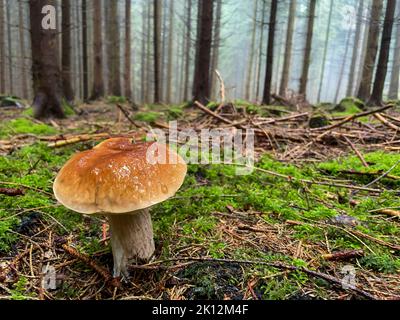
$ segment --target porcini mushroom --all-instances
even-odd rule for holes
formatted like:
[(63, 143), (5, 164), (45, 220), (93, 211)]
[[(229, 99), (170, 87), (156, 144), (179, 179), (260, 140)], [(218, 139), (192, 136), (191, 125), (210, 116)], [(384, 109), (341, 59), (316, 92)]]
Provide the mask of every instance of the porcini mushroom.
[(74, 211), (85, 214), (101, 214), (107, 216), (110, 225), (111, 235), (111, 243), (114, 261), (114, 276), (128, 276), (127, 267), (129, 261), (148, 261), (152, 256), (155, 249), (152, 223), (149, 208), (173, 196), (183, 183), (187, 170), (186, 163), (177, 153), (166, 145), (155, 142), (134, 143), (128, 138), (112, 138), (101, 143), (90, 150), (76, 154), (65, 164), (58, 174), (53, 185), (54, 194), (57, 200), (66, 207)]

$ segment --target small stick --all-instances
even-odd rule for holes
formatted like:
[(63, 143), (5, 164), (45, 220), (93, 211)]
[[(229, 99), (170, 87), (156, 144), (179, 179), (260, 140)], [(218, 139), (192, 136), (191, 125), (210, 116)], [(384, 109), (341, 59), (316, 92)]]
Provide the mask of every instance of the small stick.
[(378, 120), (383, 124), (388, 127), (396, 131), (399, 131), (400, 129), (400, 127), (397, 126), (392, 123), (384, 118), (381, 114), (377, 113), (378, 114), (374, 114), (374, 117)]
[(0, 188), (0, 194), (3, 194), (7, 196), (19, 196), (24, 195), (24, 191), (22, 189), (18, 188), (19, 189), (11, 188)]
[(366, 161), (361, 153), (355, 146), (351, 141), (350, 139), (343, 135), (343, 137), (349, 145), (351, 148), (355, 153), (362, 163), (364, 167), (369, 167), (368, 163)]
[(360, 249), (361, 250), (348, 250), (336, 252), (330, 254), (326, 254), (322, 255), (322, 258), (326, 260), (335, 261), (339, 261), (348, 260), (352, 258), (360, 257), (364, 256), (364, 251)]
[(233, 122), (223, 117), (218, 114), (207, 108), (199, 102), (197, 101), (195, 101), (194, 104), (200, 109), (206, 113), (207, 113), (212, 116), (224, 122), (229, 124), (233, 124)]
[(224, 82), (220, 73), (218, 70), (215, 70), (215, 72), (219, 80), (220, 84), (220, 92), (221, 102), (223, 103), (225, 100), (225, 87)]
[(103, 277), (106, 282), (115, 287), (119, 287), (120, 285), (119, 279), (115, 278), (112, 277), (108, 270), (98, 265), (88, 257), (88, 256), (78, 252), (77, 250), (71, 247), (66, 244), (62, 244), (62, 248), (68, 253), (74, 257), (80, 260), (88, 265), (93, 269), (100, 275)]
[(371, 182), (366, 185), (366, 187), (368, 187), (374, 184), (379, 181), (385, 177), (390, 174), (391, 170), (392, 172), (400, 162), (400, 160), (398, 160), (392, 167), (383, 174)]
[(135, 126), (136, 127), (138, 127), (135, 122), (131, 119), (129, 114), (120, 104), (116, 104), (117, 107), (121, 110), (123, 114), (129, 122)]
[(51, 197), (53, 197), (53, 194), (51, 193), (38, 188), (34, 187), (28, 185), (15, 182), (0, 181), (0, 184), (7, 185), (11, 185), (21, 187), (25, 189), (28, 189), (45, 194)]
[(374, 212), (376, 212), (388, 215), (395, 217), (400, 217), (400, 211), (391, 209), (380, 209), (376, 211)]

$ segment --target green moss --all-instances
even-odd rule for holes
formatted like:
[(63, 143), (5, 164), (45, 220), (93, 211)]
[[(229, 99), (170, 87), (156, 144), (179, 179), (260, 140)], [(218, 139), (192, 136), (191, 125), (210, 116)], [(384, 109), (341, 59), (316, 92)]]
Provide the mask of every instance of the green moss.
[(398, 258), (393, 258), (391, 255), (387, 254), (375, 255), (377, 254), (370, 254), (365, 257), (361, 258), (360, 261), (361, 265), (369, 269), (371, 269), (378, 272), (391, 273), (398, 273), (400, 270), (400, 259)]
[(121, 104), (126, 102), (127, 101), (126, 97), (122, 96), (108, 96), (107, 99), (106, 98), (108, 104), (115, 104), (119, 103)]
[(139, 112), (135, 114), (134, 119), (134, 120), (141, 121), (145, 122), (152, 123), (158, 120), (161, 116), (161, 114), (157, 112), (148, 111), (146, 112)]
[(26, 118), (17, 118), (4, 123), (0, 124), (0, 137), (4, 138), (10, 136), (14, 134), (28, 134), (45, 135), (49, 135), (54, 134), (58, 131), (54, 128), (45, 124), (40, 123), (36, 123)]

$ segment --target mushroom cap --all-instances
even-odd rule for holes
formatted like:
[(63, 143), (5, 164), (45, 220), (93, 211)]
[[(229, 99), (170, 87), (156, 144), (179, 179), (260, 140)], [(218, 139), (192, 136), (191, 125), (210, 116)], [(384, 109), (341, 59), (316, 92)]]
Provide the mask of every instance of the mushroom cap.
[(187, 166), (183, 159), (173, 150), (166, 145), (155, 142), (132, 143), (130, 138), (113, 138), (105, 141), (90, 150), (75, 154), (63, 167), (58, 174), (53, 185), (53, 189), (56, 199), (66, 207), (74, 211), (85, 214), (102, 213), (126, 213), (146, 208), (163, 201), (173, 196), (183, 183), (187, 170)]

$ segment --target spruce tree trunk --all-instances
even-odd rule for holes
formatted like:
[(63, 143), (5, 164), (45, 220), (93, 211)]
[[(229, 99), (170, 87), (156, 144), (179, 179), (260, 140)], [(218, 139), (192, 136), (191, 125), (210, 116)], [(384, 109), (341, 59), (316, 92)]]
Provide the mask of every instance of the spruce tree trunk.
[(394, 14), (396, 6), (396, 0), (388, 0), (386, 10), (384, 23), (380, 49), (377, 68), (376, 71), (372, 94), (369, 100), (368, 105), (380, 105), (382, 102), (383, 93), (387, 71), (387, 67), (390, 51), (390, 46), (393, 26), (394, 18)]
[(339, 75), (339, 79), (337, 85), (334, 101), (336, 103), (337, 103), (344, 76), (344, 74), (347, 58), (348, 53), (350, 45), (350, 41), (351, 37), (350, 30), (347, 35), (347, 37), (345, 47), (345, 52), (342, 61)]
[(364, 8), (364, 0), (359, 0), (358, 8), (357, 21), (356, 26), (354, 43), (351, 62), (350, 66), (349, 79), (349, 80), (346, 92), (346, 96), (352, 96), (354, 91), (356, 71), (357, 59), (358, 56), (361, 37), (361, 33), (362, 19)]
[(131, 76), (131, 40), (131, 0), (125, 0), (125, 62), (124, 79), (125, 91), (125, 95), (128, 99), (132, 99)]
[(5, 23), (4, 8), (5, 10), (4, 4), (4, 0), (0, 0), (0, 93), (5, 93), (6, 89), (5, 87), (6, 83), (6, 79), (5, 77), (6, 73), (5, 52), (5, 45), (4, 41), (5, 37)]
[(81, 0), (82, 2), (82, 52), (83, 80), (83, 101), (87, 101), (89, 93), (88, 92), (88, 53), (87, 46), (88, 48), (87, 35), (87, 4), (86, 0)]
[(42, 8), (47, 4), (55, 6), (55, 0), (29, 0), (30, 15), (31, 37), (32, 63), (32, 70), (34, 93), (33, 107), (35, 118), (45, 118), (53, 116), (59, 118), (64, 118), (64, 113), (61, 104), (62, 93), (61, 72), (59, 65), (59, 55), (57, 49), (57, 35), (60, 30), (46, 29), (42, 28)]
[(211, 70), (210, 74), (211, 96), (213, 99), (216, 98), (217, 86), (217, 80), (216, 82), (217, 77), (215, 72), (218, 68), (219, 60), (220, 47), (221, 27), (222, 4), (222, 0), (216, 0), (216, 8), (215, 21), (213, 41), (212, 50)]
[(102, 8), (101, 1), (93, 1), (93, 54), (94, 58), (93, 69), (93, 85), (90, 100), (96, 100), (103, 96), (104, 96), (104, 89), (103, 68), (102, 63), (103, 65), (102, 27)]
[(107, 24), (109, 31), (109, 36), (108, 43), (109, 49), (108, 51), (110, 56), (109, 59), (109, 66), (110, 70), (109, 75), (109, 90), (112, 95), (117, 96), (121, 96), (122, 92), (121, 93), (120, 60), (120, 37), (118, 19), (118, 1), (107, 1), (110, 7), (109, 10), (109, 18)]
[(299, 93), (305, 97), (306, 97), (309, 70), (312, 45), (312, 41), (314, 29), (315, 12), (316, 6), (316, 0), (310, 0), (309, 2), (308, 17), (307, 34), (306, 38), (306, 42), (302, 72), (300, 80), (300, 84)]
[(155, 86), (154, 91), (154, 103), (160, 103), (161, 101), (161, 55), (160, 49), (161, 41), (161, 5), (160, 0), (154, 0), (153, 4), (154, 8), (154, 15), (153, 20), (154, 26), (154, 36), (153, 40), (154, 54), (154, 82)]
[(267, 50), (266, 71), (265, 78), (264, 91), (262, 103), (268, 105), (270, 104), (271, 96), (271, 85), (273, 70), (274, 43), (275, 35), (276, 20), (277, 12), (278, 0), (271, 0), (271, 7), (269, 23), (268, 45)]
[(263, 1), (262, 11), (261, 28), (259, 43), (260, 49), (259, 47), (258, 58), (257, 74), (256, 83), (256, 100), (258, 101), (260, 94), (261, 73), (263, 58), (262, 60), (263, 51), (264, 31), (265, 27), (266, 11), (266, 1)]
[(14, 94), (14, 85), (13, 66), (13, 59), (12, 36), (11, 32), (12, 28), (11, 21), (11, 9), (12, 3), (11, 5), (10, 0), (6, 0), (7, 25), (7, 32), (8, 52), (8, 66), (9, 86), (9, 92), (10, 94)]
[(325, 37), (325, 41), (322, 59), (322, 66), (320, 76), (318, 94), (317, 99), (318, 103), (321, 99), (323, 84), (325, 76), (326, 59), (327, 55), (328, 47), (329, 42), (332, 18), (334, 0), (330, 0), (330, 6), (328, 19), (326, 33)]
[(173, 48), (174, 44), (174, 11), (175, 9), (174, 4), (174, 0), (170, 0), (169, 15), (169, 25), (168, 46), (168, 53), (167, 74), (167, 78), (166, 99), (167, 103), (171, 103), (172, 97), (172, 84), (173, 76), (172, 72), (174, 65), (174, 52)]
[(72, 68), (71, 61), (71, 5), (70, 0), (62, 0), (62, 55), (61, 59), (62, 69), (62, 83), (64, 96), (66, 100), (70, 103), (74, 100), (74, 96), (71, 81)]
[(200, 18), (199, 24), (200, 26), (199, 35), (197, 41), (197, 59), (195, 64), (195, 68), (193, 86), (193, 100), (205, 104), (210, 99), (210, 74), (211, 52), (212, 35), (213, 17), (213, 0), (204, 0), (199, 2)]
[[(21, 79), (22, 97), (24, 98), (28, 98), (28, 90), (27, 77), (26, 70), (25, 55), (26, 49), (25, 49), (24, 22), (24, 11), (23, 0), (18, 0), (19, 6), (19, 35), (20, 53), (21, 59), (20, 57)], [(0, 37), (2, 36), (0, 32)]]
[(295, 19), (296, 11), (296, 0), (291, 0), (290, 2), (289, 15), (287, 31), (286, 37), (285, 52), (281, 81), (279, 93), (281, 96), (285, 96), (288, 88), (289, 79), (291, 63), (292, 52), (293, 38)]
[(373, 73), (375, 65), (375, 62), (378, 50), (378, 44), (380, 29), (379, 22), (382, 9), (383, 2), (380, 0), (373, 0), (368, 37), (367, 49), (364, 62), (362, 60), (362, 75), (359, 89), (357, 95), (358, 98), (365, 101), (370, 97), (372, 81)]
[[(389, 90), (389, 96), (388, 94), (389, 99), (393, 100), (397, 100), (398, 98), (399, 85), (400, 65), (400, 23), (397, 23), (395, 39), (395, 49), (393, 59), (393, 65), (391, 73), (390, 85)], [(400, 8), (398, 6), (397, 10), (398, 14), (400, 12)]]
[(191, 54), (191, 40), (192, 24), (191, 20), (192, 12), (192, 0), (188, 0), (187, 13), (186, 28), (186, 40), (185, 61), (185, 65), (184, 70), (185, 68), (184, 93), (184, 100), (187, 101), (189, 100), (189, 80), (190, 76)]
[(255, 50), (255, 41), (257, 26), (257, 20), (258, 0), (255, 0), (254, 3), (253, 22), (251, 40), (249, 57), (247, 69), (247, 74), (245, 88), (245, 100), (250, 100), (250, 94), (253, 76), (253, 69)]

